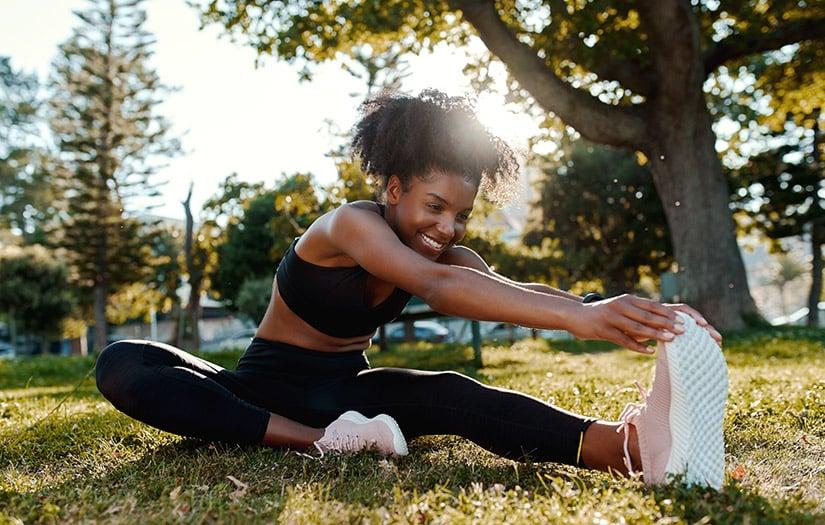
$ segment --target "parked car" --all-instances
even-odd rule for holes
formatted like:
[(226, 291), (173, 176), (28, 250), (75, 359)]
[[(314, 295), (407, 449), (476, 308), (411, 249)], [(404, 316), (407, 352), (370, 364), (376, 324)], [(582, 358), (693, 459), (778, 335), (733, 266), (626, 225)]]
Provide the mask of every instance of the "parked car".
[[(413, 340), (420, 341), (439, 342), (443, 342), (449, 339), (450, 335), (449, 329), (434, 321), (422, 320), (413, 321)], [(399, 342), (405, 340), (405, 328), (403, 324), (395, 324), (387, 329), (387, 340), (390, 342)], [(380, 341), (379, 332), (373, 337), (374, 343)]]
[(531, 332), (530, 329), (507, 323), (497, 323), (483, 335), (483, 340), (506, 342), (519, 340), (531, 336)]
[[(534, 332), (531, 329), (507, 323), (498, 323), (485, 332), (482, 338), (487, 341), (509, 342), (532, 337)], [(568, 332), (563, 330), (547, 330), (541, 329), (536, 331), (536, 337), (551, 340), (566, 340), (573, 339), (572, 335)]]
[(0, 340), (0, 359), (11, 359), (15, 357), (14, 349), (11, 344)]
[(236, 333), (227, 338), (220, 341), (217, 345), (216, 351), (228, 350), (246, 349), (248, 347), (256, 333), (257, 328), (251, 328)]

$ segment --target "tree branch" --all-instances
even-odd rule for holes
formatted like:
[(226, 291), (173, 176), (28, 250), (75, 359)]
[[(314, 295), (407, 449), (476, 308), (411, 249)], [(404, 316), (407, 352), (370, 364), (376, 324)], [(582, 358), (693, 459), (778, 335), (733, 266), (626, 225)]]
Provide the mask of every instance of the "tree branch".
[(556, 114), (567, 124), (573, 127), (586, 138), (593, 141), (620, 147), (642, 149), (647, 142), (647, 136), (643, 110), (637, 107), (611, 106), (600, 102), (592, 96), (569, 85), (554, 74), (529, 46), (519, 41), (499, 17), (491, 0), (451, 0), (451, 5), (463, 12), (464, 18), (473, 25), (489, 50), (507, 66), (513, 76), (536, 100), (543, 108)]
[(700, 53), (700, 31), (697, 20), (688, 2), (677, 0), (640, 0), (639, 7), (648, 41), (656, 84), (656, 98), (661, 110), (678, 114), (678, 108), (692, 106), (692, 99), (702, 94), (701, 89), (696, 89), (704, 79)]
[(640, 95), (648, 97), (654, 92), (654, 84), (648, 73), (640, 68), (638, 65), (630, 61), (614, 61), (601, 61), (597, 63), (586, 65), (587, 68), (598, 76), (601, 80), (613, 80), (617, 81), (624, 87)]
[[(825, 18), (810, 18), (796, 20), (786, 23), (772, 31), (764, 33), (760, 32), (735, 34), (720, 41), (705, 51), (703, 57), (705, 75), (712, 73), (721, 65), (728, 61), (754, 54), (777, 49), (783, 46), (808, 40), (825, 38)], [(760, 30), (757, 26), (756, 31)]]
[[(597, 75), (601, 80), (612, 81), (617, 81), (624, 87), (638, 94), (648, 97), (653, 93), (655, 86), (649, 72), (645, 71), (638, 63), (630, 60), (618, 60), (613, 58), (606, 60), (603, 56), (594, 61), (584, 60), (580, 57), (574, 55), (573, 60)], [(556, 13), (563, 14), (567, 8), (565, 0), (551, 0), (551, 12), (555, 21)], [(574, 49), (576, 44), (581, 45), (581, 41), (571, 32), (567, 37), (567, 45)]]

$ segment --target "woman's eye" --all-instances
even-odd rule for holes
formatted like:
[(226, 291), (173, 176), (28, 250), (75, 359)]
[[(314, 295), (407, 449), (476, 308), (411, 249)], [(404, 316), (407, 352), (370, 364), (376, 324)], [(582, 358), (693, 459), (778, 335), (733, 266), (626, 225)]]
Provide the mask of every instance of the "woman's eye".
[(433, 209), (434, 210), (439, 211), (441, 210), (441, 206), (437, 204), (428, 204), (429, 208)]
[(466, 214), (459, 214), (459, 216), (458, 216), (461, 221), (464, 222), (468, 221), (470, 217)]

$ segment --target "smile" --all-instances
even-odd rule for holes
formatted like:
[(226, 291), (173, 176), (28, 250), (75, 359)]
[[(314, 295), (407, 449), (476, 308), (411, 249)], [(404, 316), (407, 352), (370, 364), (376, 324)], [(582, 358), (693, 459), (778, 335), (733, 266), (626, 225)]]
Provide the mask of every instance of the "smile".
[(429, 247), (436, 251), (439, 251), (446, 247), (447, 243), (440, 243), (434, 239), (424, 234), (419, 234), (425, 244)]

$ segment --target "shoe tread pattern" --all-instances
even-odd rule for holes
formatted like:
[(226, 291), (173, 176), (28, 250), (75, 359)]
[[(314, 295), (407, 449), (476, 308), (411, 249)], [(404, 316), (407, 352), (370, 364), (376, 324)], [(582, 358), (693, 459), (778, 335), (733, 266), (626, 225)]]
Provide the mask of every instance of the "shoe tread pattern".
[(678, 313), (685, 321), (685, 332), (676, 336), (673, 341), (665, 345), (669, 366), (671, 385), (671, 399), (670, 422), (672, 441), (672, 448), (666, 469), (668, 475), (683, 474), (687, 484), (704, 484), (718, 489), (722, 484), (724, 476), (724, 452), (723, 419), (728, 387), (727, 367), (721, 349), (704, 328), (700, 327), (689, 315)]

